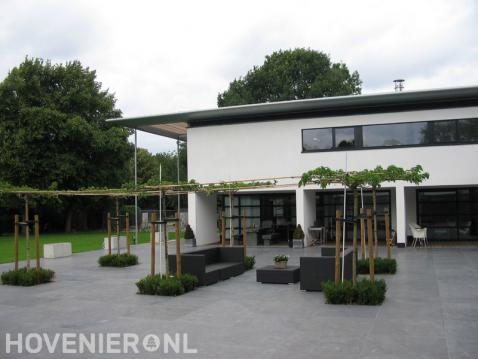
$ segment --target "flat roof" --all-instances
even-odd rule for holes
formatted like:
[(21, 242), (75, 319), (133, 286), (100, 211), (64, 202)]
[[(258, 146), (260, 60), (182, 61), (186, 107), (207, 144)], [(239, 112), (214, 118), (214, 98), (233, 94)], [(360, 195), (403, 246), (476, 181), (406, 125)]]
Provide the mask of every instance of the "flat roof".
[(109, 119), (108, 122), (127, 127), (184, 141), (187, 141), (187, 128), (192, 127), (245, 122), (271, 121), (313, 116), (318, 117), (372, 113), (405, 111), (413, 110), (473, 106), (478, 106), (478, 86), (472, 87), (464, 87), (369, 94), (329, 97), (266, 103), (235, 106), (144, 116)]

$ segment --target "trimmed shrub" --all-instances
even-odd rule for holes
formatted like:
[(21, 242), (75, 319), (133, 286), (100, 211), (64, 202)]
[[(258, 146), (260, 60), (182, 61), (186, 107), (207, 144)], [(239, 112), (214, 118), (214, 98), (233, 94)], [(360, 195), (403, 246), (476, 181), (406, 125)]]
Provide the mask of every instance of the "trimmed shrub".
[(51, 270), (42, 268), (38, 271), (34, 268), (26, 269), (28, 268), (22, 268), (17, 270), (13, 270), (6, 272), (2, 273), (1, 278), (1, 282), (6, 285), (23, 286), (31, 286), (49, 282), (53, 279), (55, 273)]
[(99, 265), (105, 267), (124, 267), (136, 265), (138, 264), (138, 257), (135, 255), (124, 253), (122, 254), (114, 254), (102, 256), (98, 260)]
[[(375, 274), (395, 274), (397, 270), (397, 264), (396, 260), (392, 258), (393, 259), (383, 258), (378, 257), (374, 259), (375, 267)], [(369, 259), (363, 260), (361, 259), (357, 261), (357, 273), (362, 274), (369, 274)]]
[(255, 256), (246, 256), (244, 259), (244, 265), (246, 270), (250, 270), (254, 268), (255, 262)]
[(298, 224), (293, 233), (293, 239), (304, 239), (305, 235), (300, 224)]
[(184, 274), (178, 277), (172, 276), (150, 275), (142, 279), (136, 283), (140, 294), (171, 296), (177, 296), (193, 290), (197, 287), (198, 283), (197, 277), (189, 274)]
[(330, 281), (322, 283), (322, 287), (326, 300), (326, 304), (348, 304), (371, 305), (377, 305), (382, 304), (385, 298), (386, 289), (386, 284), (384, 280), (378, 280), (373, 283), (369, 279), (364, 279), (357, 282), (357, 284), (354, 288), (351, 281), (345, 281), (336, 285), (334, 282)]
[(198, 286), (199, 282), (197, 277), (193, 275), (189, 274), (182, 274), (182, 275), (178, 277), (180, 281), (184, 288), (185, 292), (188, 292), (193, 290)]
[(193, 231), (189, 224), (188, 224), (185, 229), (184, 238), (188, 240), (196, 238)]

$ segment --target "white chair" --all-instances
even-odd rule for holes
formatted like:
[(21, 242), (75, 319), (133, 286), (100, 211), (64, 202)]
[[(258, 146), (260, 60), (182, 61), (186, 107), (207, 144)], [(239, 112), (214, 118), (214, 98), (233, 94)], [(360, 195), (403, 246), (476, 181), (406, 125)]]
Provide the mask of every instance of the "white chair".
[(426, 247), (427, 247), (428, 243), (427, 238), (427, 228), (423, 228), (418, 225), (418, 224), (414, 223), (410, 223), (409, 225), (413, 238), (412, 246), (415, 247), (417, 243)]

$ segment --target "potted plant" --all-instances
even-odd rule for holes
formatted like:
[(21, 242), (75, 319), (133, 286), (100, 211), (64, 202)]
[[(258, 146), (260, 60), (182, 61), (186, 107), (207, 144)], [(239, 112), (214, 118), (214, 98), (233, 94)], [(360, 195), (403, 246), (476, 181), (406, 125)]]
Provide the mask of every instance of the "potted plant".
[(282, 254), (280, 255), (276, 255), (274, 258), (274, 263), (276, 268), (283, 269), (287, 268), (287, 265), (289, 257), (286, 255)]
[(195, 247), (196, 247), (196, 241), (194, 233), (192, 229), (189, 224), (188, 224), (185, 229), (185, 231), (184, 236), (185, 240), (191, 240), (192, 242), (192, 246)]
[(293, 233), (293, 248), (303, 248), (304, 246), (304, 241), (305, 235), (302, 229), (300, 223), (295, 229)]

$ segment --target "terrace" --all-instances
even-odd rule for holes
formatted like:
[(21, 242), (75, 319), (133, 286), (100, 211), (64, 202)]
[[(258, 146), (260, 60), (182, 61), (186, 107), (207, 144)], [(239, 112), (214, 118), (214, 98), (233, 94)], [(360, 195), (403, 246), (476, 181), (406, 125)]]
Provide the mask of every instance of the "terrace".
[[(196, 358), (238, 358), (242, 357), (281, 358), (357, 358), (474, 358), (478, 350), (476, 339), (478, 332), (478, 310), (476, 303), (478, 296), (478, 249), (450, 248), (417, 249), (407, 248), (394, 251), (399, 267), (397, 274), (385, 277), (388, 287), (387, 298), (381, 306), (337, 306), (324, 304), (323, 293), (299, 291), (299, 284), (280, 285), (256, 283), (255, 269), (234, 278), (176, 297), (142, 296), (136, 294), (135, 282), (149, 272), (149, 245), (133, 246), (133, 252), (140, 257), (141, 265), (125, 268), (100, 268), (95, 261), (103, 250), (76, 254), (71, 257), (44, 261), (44, 266), (53, 269), (57, 274), (55, 282), (31, 288), (0, 286), (0, 335), (4, 338), (6, 332), (41, 333), (136, 333), (140, 335), (168, 333), (188, 333), (190, 347), (199, 349)], [(315, 253), (317, 247), (298, 249), (271, 247), (256, 248), (251, 247), (248, 254), (256, 256), (256, 267), (270, 264), (274, 255), (281, 253), (290, 255), (290, 264), (298, 264), (300, 255)], [(36, 358), (49, 358), (57, 356), (43, 352), (32, 356)], [(13, 264), (1, 264), (0, 271), (9, 270)], [(159, 353), (143, 353), (145, 357), (159, 357)], [(6, 357), (28, 357), (28, 354), (13, 354)], [(87, 354), (80, 357), (94, 357)]]

